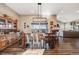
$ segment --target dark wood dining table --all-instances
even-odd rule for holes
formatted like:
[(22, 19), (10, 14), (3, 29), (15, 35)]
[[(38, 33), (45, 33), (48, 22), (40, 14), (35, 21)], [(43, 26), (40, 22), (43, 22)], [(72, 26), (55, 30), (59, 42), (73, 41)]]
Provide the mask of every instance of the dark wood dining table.
[(49, 43), (49, 47), (51, 48), (55, 48), (55, 47), (58, 42), (58, 38), (56, 34), (56, 32), (59, 30), (54, 30), (50, 33), (47, 33), (47, 35), (45, 37), (46, 42)]

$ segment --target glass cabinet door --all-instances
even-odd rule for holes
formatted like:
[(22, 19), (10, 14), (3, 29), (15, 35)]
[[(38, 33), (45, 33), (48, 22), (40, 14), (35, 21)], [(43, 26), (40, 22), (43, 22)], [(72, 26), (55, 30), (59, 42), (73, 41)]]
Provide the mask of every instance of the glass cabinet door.
[(5, 29), (6, 25), (6, 23), (4, 19), (0, 19), (0, 29)]

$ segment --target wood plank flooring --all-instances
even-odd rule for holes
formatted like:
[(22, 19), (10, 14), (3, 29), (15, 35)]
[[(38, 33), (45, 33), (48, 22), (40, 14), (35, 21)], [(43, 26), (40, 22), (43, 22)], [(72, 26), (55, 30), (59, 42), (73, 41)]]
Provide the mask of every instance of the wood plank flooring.
[[(64, 38), (63, 41), (62, 41), (58, 44), (60, 45), (55, 48), (53, 49), (46, 49), (43, 54), (46, 55), (79, 55), (79, 38)], [(18, 55), (24, 52), (26, 50), (24, 50), (20, 48), (8, 48), (1, 53), (0, 54), (3, 55), (11, 55), (9, 54), (14, 55)], [(60, 40), (61, 40), (61, 39), (60, 38)]]
[(59, 46), (53, 49), (51, 49), (45, 50), (44, 55), (79, 55), (79, 38), (64, 38), (63, 42), (59, 44)]

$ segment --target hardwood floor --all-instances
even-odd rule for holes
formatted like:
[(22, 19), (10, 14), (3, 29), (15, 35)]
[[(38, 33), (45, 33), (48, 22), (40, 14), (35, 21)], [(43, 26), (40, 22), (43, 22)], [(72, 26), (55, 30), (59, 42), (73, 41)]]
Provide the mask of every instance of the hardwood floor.
[(51, 49), (45, 50), (44, 55), (79, 55), (79, 38), (64, 38), (63, 42), (59, 44), (59, 46), (53, 49)]
[(0, 55), (19, 55), (25, 51), (26, 50), (24, 50), (21, 48), (7, 48), (7, 49), (1, 52), (0, 51)]
[[(59, 40), (61, 40), (59, 44), (59, 46), (55, 47), (57, 48), (51, 49), (46, 49), (43, 54), (46, 55), (79, 55), (79, 38), (64, 38), (62, 42), (62, 39)], [(1, 53), (0, 54), (3, 55), (11, 55), (9, 54), (14, 55), (18, 55), (24, 52), (26, 50), (24, 50), (20, 48), (8, 48)]]

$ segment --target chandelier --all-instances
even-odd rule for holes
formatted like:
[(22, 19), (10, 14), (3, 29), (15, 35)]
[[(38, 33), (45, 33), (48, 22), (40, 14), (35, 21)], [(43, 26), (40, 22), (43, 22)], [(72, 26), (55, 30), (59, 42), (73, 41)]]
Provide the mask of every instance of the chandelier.
[(43, 18), (41, 14), (42, 8), (41, 10), (42, 4), (43, 3), (38, 3), (38, 16), (33, 18), (34, 19), (41, 19), (39, 20), (44, 19), (48, 19), (44, 17)]

